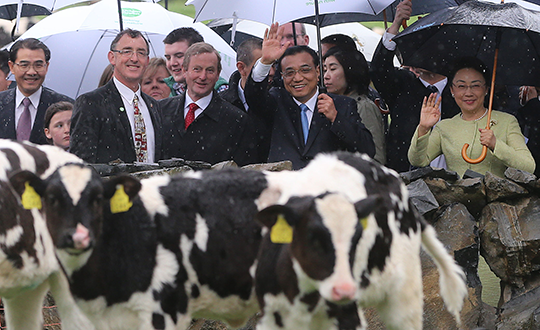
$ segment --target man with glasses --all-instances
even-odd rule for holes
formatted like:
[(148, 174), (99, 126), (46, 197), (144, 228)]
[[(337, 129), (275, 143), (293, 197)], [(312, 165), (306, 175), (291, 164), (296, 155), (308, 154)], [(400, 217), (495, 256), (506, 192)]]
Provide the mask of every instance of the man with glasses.
[[(302, 23), (294, 23), (295, 30), (293, 34), (293, 23), (289, 22), (282, 25), (283, 29), (283, 33), (281, 43), (283, 46), (286, 42), (290, 42), (288, 47), (297, 46), (295, 45), (302, 46), (300, 45), (309, 46), (309, 36), (307, 35), (305, 25)], [(296, 45), (294, 42), (294, 35), (296, 35)]]
[(42, 86), (46, 75), (51, 54), (47, 46), (35, 38), (29, 38), (18, 41), (11, 47), (8, 64), (17, 84), (16, 88), (7, 90), (0, 93), (0, 138), (15, 139), (22, 141), (26, 140), (39, 144), (48, 144), (44, 131), (44, 117), (46, 110), (51, 104), (61, 101), (74, 102), (67, 96), (57, 93), (52, 90)]
[(108, 54), (109, 61), (114, 67), (112, 79), (102, 87), (78, 97), (74, 106), (71, 128), (71, 152), (90, 163), (107, 163), (114, 160), (119, 160), (130, 163), (134, 162), (151, 163), (157, 162), (162, 156), (162, 121), (158, 103), (151, 97), (141, 92), (140, 83), (145, 69), (149, 62), (148, 49), (148, 42), (140, 32), (132, 29), (125, 29), (117, 35), (111, 44)]
[[(410, 0), (406, 0), (399, 3), (396, 10), (395, 19), (384, 35), (373, 56), (370, 68), (370, 75), (375, 87), (388, 106), (391, 119), (386, 140), (387, 156), (387, 166), (399, 172), (409, 171), (411, 167), (407, 155), (412, 138), (419, 121), (423, 98), (430, 95), (430, 93), (436, 93), (442, 97), (441, 109), (442, 119), (449, 118), (461, 112), (451, 96), (450, 87), (445, 76), (419, 68), (401, 69), (395, 68), (393, 63), (396, 52), (396, 43), (391, 40), (399, 31), (402, 21), (409, 19), (412, 11), (412, 5)], [(446, 163), (443, 158), (438, 158), (431, 163), (436, 167), (445, 167)]]
[[(317, 153), (341, 150), (366, 153), (373, 158), (375, 148), (371, 134), (362, 123), (356, 109), (356, 102), (348, 97), (319, 93), (317, 84), (319, 75), (318, 57), (315, 51), (307, 46), (297, 46), (288, 48), (290, 42), (281, 43), (284, 29), (276, 23), (271, 26), (263, 41), (262, 56), (256, 63), (247, 81), (245, 93), (249, 108), (248, 115), (257, 116), (265, 125), (258, 132), (270, 132), (270, 148), (268, 162), (291, 160), (294, 169), (303, 168)], [(280, 65), (284, 87), (273, 87), (268, 92), (266, 78), (271, 66), (277, 59)]]

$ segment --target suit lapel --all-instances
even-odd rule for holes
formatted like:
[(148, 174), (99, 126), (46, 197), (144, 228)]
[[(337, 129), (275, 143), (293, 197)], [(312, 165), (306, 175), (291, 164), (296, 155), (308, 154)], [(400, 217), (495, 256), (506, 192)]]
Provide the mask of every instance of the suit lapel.
[(133, 135), (130, 123), (128, 118), (127, 111), (124, 106), (123, 100), (112, 79), (107, 83), (107, 90), (109, 94), (107, 98), (110, 102), (111, 106), (110, 107), (111, 112), (115, 117), (119, 124), (119, 128), (122, 128), (124, 132), (119, 134), (124, 134), (128, 137), (133, 154), (136, 160), (134, 145)]
[(0, 124), (2, 128), (0, 130), (0, 138), (16, 139), (15, 116), (15, 89), (10, 89), (5, 92), (4, 96), (0, 104)]
[(284, 97), (286, 101), (286, 105), (288, 109), (287, 114), (292, 124), (292, 126), (295, 131), (297, 137), (296, 141), (299, 152), (301, 153), (305, 146), (303, 139), (303, 133), (301, 119), (301, 109), (294, 100), (292, 96), (284, 89), (281, 89), (285, 96)]
[(311, 123), (307, 142), (305, 146), (304, 152), (307, 152), (314, 142), (321, 129), (326, 123), (328, 121), (324, 115), (319, 113), (316, 108), (314, 109), (313, 110), (313, 117)]

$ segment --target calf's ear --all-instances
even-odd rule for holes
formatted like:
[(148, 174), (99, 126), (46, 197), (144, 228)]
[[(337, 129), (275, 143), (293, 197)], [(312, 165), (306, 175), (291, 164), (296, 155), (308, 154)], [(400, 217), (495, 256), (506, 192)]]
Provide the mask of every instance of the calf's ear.
[(287, 221), (288, 216), (287, 216), (290, 212), (289, 208), (283, 205), (272, 205), (262, 210), (257, 213), (255, 219), (261, 223), (266, 227), (270, 228), (276, 223), (277, 219), (280, 214), (284, 216)]
[(367, 217), (374, 211), (377, 206), (381, 203), (382, 199), (380, 195), (371, 195), (366, 198), (355, 203), (355, 208), (359, 219), (362, 219)]
[(131, 176), (127, 175), (121, 175), (112, 178), (108, 180), (103, 182), (104, 196), (106, 199), (110, 199), (115, 193), (118, 185), (122, 185), (126, 194), (131, 201), (138, 194), (141, 188), (141, 184), (139, 180)]
[(20, 197), (25, 192), (26, 186), (27, 182), (35, 191), (38, 195), (43, 196), (46, 186), (45, 182), (35, 174), (29, 171), (23, 170), (25, 171), (17, 171), (10, 175), (10, 183)]

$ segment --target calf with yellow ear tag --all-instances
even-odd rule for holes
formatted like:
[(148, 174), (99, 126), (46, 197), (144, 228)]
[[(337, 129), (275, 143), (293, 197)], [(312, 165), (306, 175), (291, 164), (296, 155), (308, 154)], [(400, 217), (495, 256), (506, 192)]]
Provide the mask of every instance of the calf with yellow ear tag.
[[(284, 329), (304, 328), (309, 329), (333, 329), (331, 324), (355, 324), (359, 328), (362, 324), (355, 302), (358, 285), (352, 275), (352, 262), (355, 251), (368, 217), (376, 207), (379, 196), (370, 196), (356, 203), (351, 202), (343, 195), (336, 193), (325, 193), (316, 197), (291, 197), (285, 205), (273, 205), (259, 212), (257, 218), (269, 231), (261, 244), (255, 280), (258, 299), (265, 313), (260, 323), (261, 329), (280, 327)], [(300, 311), (310, 309), (311, 317), (307, 317)]]

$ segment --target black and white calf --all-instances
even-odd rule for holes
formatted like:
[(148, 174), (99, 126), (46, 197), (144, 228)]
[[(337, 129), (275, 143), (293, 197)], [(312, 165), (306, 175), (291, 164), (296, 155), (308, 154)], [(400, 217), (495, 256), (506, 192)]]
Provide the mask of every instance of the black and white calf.
[(61, 168), (44, 182), (26, 171), (13, 177), (14, 185), (21, 186), (27, 181), (43, 196), (44, 208), (58, 256), (68, 275), (71, 289), (77, 303), (98, 330), (116, 329), (186, 329), (193, 317), (217, 318), (235, 326), (240, 326), (258, 310), (251, 274), (261, 240), (261, 226), (253, 220), (257, 210), (256, 199), (267, 186), (264, 174), (253, 171), (229, 171), (200, 173), (172, 178), (168, 176), (157, 177), (140, 182), (130, 176), (119, 177), (103, 182), (91, 167), (72, 164)]
[[(66, 279), (60, 270), (55, 254), (54, 247), (43, 216), (40, 211), (40, 199), (27, 187), (15, 194), (7, 177), (14, 172), (22, 170), (29, 171), (44, 179), (61, 165), (70, 162), (82, 162), (79, 158), (56, 147), (25, 144), (9, 140), (0, 140), (0, 293), (5, 307), (7, 324), (11, 330), (32, 330), (43, 329), (42, 306), (45, 294), (50, 289), (58, 305), (58, 309), (64, 322), (63, 329), (89, 329), (93, 328), (75, 306), (71, 297)], [(24, 192), (24, 199), (19, 197)]]
[[(377, 308), (390, 328), (422, 329), (422, 292), (419, 255), (422, 244), (440, 266), (442, 295), (450, 311), (458, 318), (466, 290), (461, 271), (436, 238), (433, 229), (424, 222), (409, 203), (406, 189), (395, 173), (358, 155), (339, 153), (319, 156), (303, 170), (295, 172), (265, 173), (242, 170), (231, 170), (199, 172), (177, 177), (156, 177), (139, 182), (131, 177), (119, 177), (104, 183), (91, 168), (75, 165), (64, 166), (44, 182), (22, 172), (18, 185), (28, 181), (44, 198), (45, 210), (54, 242), (59, 250), (58, 254), (69, 275), (72, 291), (78, 303), (98, 329), (185, 329), (193, 316), (222, 320), (234, 327), (242, 325), (257, 309), (257, 297), (265, 314), (259, 325), (260, 329), (360, 329), (365, 325), (357, 313), (356, 303)], [(254, 220), (256, 216), (265, 227)], [(257, 276), (256, 295), (254, 281)]]
[[(345, 153), (320, 155), (303, 170), (293, 173), (267, 173), (269, 185), (265, 194), (279, 196), (276, 206), (270, 206), (260, 212), (258, 216), (268, 229), (258, 262), (256, 283), (258, 298), (265, 314), (258, 329), (295, 329), (308, 311), (326, 307), (328, 301), (345, 302), (356, 300), (360, 307), (375, 307), (389, 329), (422, 329), (423, 298), (420, 253), (421, 246), (431, 255), (439, 269), (441, 294), (448, 309), (459, 323), (459, 313), (467, 292), (463, 273), (438, 239), (433, 228), (424, 221), (409, 201), (407, 189), (395, 172), (373, 162), (367, 157)], [(281, 229), (284, 221), (292, 230), (291, 244), (271, 244), (272, 231), (280, 224)], [(309, 329), (329, 329), (329, 326), (316, 327), (321, 323), (316, 323)], [(355, 323), (346, 323), (345, 329), (354, 329)]]

